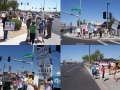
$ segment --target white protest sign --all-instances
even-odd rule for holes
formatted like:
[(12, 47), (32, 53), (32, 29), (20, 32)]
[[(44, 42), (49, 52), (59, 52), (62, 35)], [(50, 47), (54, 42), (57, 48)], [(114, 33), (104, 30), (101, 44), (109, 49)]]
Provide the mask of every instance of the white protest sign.
[(49, 45), (48, 47), (47, 45), (43, 47), (36, 52), (36, 57), (38, 61), (37, 62), (38, 65), (48, 64), (52, 63), (50, 61), (49, 51), (48, 53), (49, 49)]
[(118, 21), (114, 21), (114, 23), (113, 23), (111, 28), (117, 30), (119, 22)]
[(15, 28), (15, 22), (5, 22), (5, 26), (4, 30), (14, 30)]
[(52, 76), (52, 65), (50, 64), (46, 64), (44, 65), (40, 65), (38, 66), (38, 70), (39, 76), (43, 76), (48, 77)]

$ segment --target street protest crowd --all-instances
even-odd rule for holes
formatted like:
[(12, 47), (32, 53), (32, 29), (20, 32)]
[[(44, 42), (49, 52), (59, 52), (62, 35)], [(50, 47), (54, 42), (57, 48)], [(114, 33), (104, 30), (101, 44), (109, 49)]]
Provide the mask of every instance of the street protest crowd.
[(115, 63), (111, 62), (113, 63), (109, 62), (107, 66), (105, 65), (100, 65), (97, 63), (93, 63), (89, 65), (85, 65), (88, 67), (89, 67), (89, 70), (90, 68), (93, 76), (93, 78), (97, 79), (99, 75), (99, 78), (100, 76), (102, 80), (105, 81), (107, 77), (106, 78), (106, 74), (113, 75), (113, 79), (117, 82), (118, 80), (116, 76), (116, 73), (117, 75), (119, 68), (118, 70), (117, 63)]
[[(34, 74), (34, 72), (27, 74), (23, 75), (25, 74), (17, 74), (16, 72), (15, 76), (11, 76), (11, 73), (9, 72), (8, 71), (7, 75), (0, 75), (0, 90), (39, 90), (40, 87), (39, 86), (40, 82), (39, 84), (35, 79), (36, 78)], [(51, 77), (45, 78), (44, 76), (44, 90), (53, 90), (53, 82)]]
[[(84, 39), (84, 38), (87, 38), (87, 35), (89, 38), (92, 39), (93, 36), (95, 37), (99, 36), (99, 38), (103, 38), (103, 37), (105, 38), (108, 37), (108, 35), (110, 35), (110, 37), (114, 37), (115, 34), (115, 30), (111, 28), (111, 29), (108, 30), (106, 27), (100, 27), (100, 28), (96, 27), (95, 25), (93, 26), (91, 23), (90, 25), (87, 25), (83, 27), (82, 26), (79, 28), (79, 26), (78, 27), (70, 26), (69, 30), (71, 34), (74, 33), (74, 34), (77, 34), (77, 36), (76, 37), (82, 37)], [(91, 24), (92, 26), (90, 26)], [(94, 34), (94, 35), (93, 35)]]
[[(47, 40), (49, 38), (51, 38), (51, 34), (52, 24), (53, 19), (48, 16), (46, 17), (47, 16), (42, 17), (44, 16), (38, 16), (34, 13), (30, 14), (23, 12), (18, 12), (20, 13), (16, 13), (18, 19), (19, 19), (24, 23), (25, 23), (27, 28), (26, 31), (27, 31), (26, 42), (28, 42), (28, 43), (33, 45), (35, 41), (36, 38), (38, 42), (39, 40), (40, 42), (39, 37), (39, 35), (42, 39), (41, 43), (45, 43), (44, 39), (46, 36)], [(5, 22), (10, 22), (10, 20), (8, 16), (8, 14), (3, 12), (1, 16), (2, 16), (3, 29), (4, 33), (4, 41), (8, 40), (7, 39), (8, 34), (8, 30), (5, 30)], [(29, 39), (31, 40), (28, 40)]]

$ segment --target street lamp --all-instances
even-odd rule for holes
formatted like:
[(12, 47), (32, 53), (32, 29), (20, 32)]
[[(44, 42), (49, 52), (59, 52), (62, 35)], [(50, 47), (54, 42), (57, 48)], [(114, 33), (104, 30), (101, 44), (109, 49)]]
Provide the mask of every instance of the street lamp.
[(53, 1), (51, 1), (56, 3), (56, 13), (57, 11), (57, 2)]

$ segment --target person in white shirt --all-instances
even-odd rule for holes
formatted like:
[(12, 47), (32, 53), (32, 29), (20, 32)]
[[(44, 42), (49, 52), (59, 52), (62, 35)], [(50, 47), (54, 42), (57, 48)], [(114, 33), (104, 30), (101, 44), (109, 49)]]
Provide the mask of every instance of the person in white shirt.
[(5, 16), (4, 11), (2, 14), (2, 23), (3, 23)]
[(22, 75), (19, 75), (20, 79), (20, 81), (17, 87), (18, 87), (18, 90), (22, 90), (23, 88), (23, 79)]
[(77, 27), (77, 31), (78, 35), (77, 37), (79, 37), (80, 36), (81, 38), (81, 32), (80, 34), (81, 31), (79, 27)]
[(26, 74), (23, 81), (24, 81), (23, 86), (23, 90), (27, 90), (27, 84), (28, 74)]
[(51, 84), (52, 86), (53, 82), (52, 83), (50, 76), (47, 80), (44, 76), (45, 80), (44, 78), (44, 90), (52, 90)]

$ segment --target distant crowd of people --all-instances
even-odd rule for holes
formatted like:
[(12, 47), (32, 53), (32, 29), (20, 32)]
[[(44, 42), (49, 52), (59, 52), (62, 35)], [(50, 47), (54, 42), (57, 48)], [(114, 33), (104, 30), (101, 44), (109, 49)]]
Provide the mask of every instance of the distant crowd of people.
[[(102, 38), (103, 36), (104, 33), (104, 37), (105, 39), (108, 35), (108, 31), (110, 35), (114, 37), (114, 33), (115, 33), (113, 29), (111, 28), (109, 31), (105, 26), (104, 28), (102, 27), (100, 28), (94, 27), (94, 30), (90, 30), (92, 29), (88, 27), (85, 29), (79, 28), (79, 26), (77, 27), (70, 27), (70, 33), (72, 33), (76, 34), (77, 31), (78, 36), (76, 37), (81, 37), (86, 38), (87, 35), (89, 35), (89, 38), (92, 38), (93, 35), (91, 34), (94, 34), (94, 37), (98, 37), (97, 36), (99, 32), (99, 37)], [(99, 30), (98, 31), (98, 29), (99, 29)]]
[[(114, 80), (117, 82), (119, 80), (116, 78), (116, 73), (117, 73), (117, 67), (115, 63), (114, 65), (111, 65), (111, 63), (110, 62), (108, 63), (107, 69), (106, 68), (104, 65), (97, 65), (95, 63), (90, 66), (90, 68), (92, 72), (93, 77), (96, 79), (98, 75), (102, 78), (103, 81), (105, 81), (107, 79), (105, 78), (105, 73), (108, 73), (109, 75), (113, 75)], [(97, 67), (99, 67), (97, 68)], [(106, 70), (107, 70), (107, 71)]]

